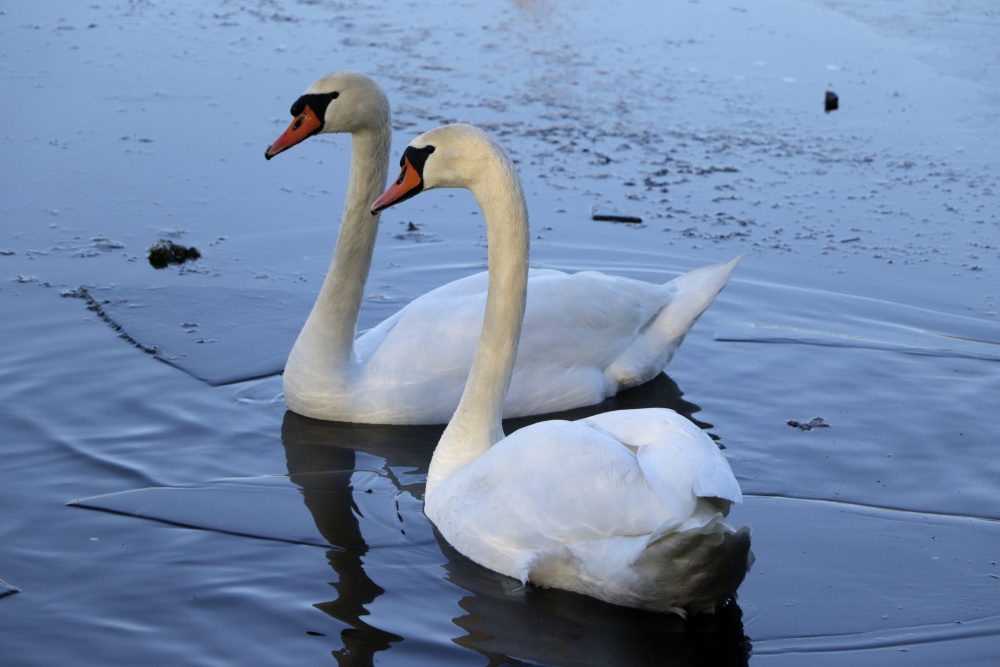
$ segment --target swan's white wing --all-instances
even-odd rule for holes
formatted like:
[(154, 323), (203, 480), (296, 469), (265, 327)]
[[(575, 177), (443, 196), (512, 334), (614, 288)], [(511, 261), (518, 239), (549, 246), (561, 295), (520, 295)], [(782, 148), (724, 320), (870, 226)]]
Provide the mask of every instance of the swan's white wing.
[[(518, 356), (520, 367), (536, 363), (575, 365), (582, 363), (602, 370), (631, 343), (639, 332), (670, 300), (673, 290), (667, 287), (593, 272), (570, 274), (549, 270), (530, 271), (527, 307)], [(427, 345), (413, 352), (436, 355), (434, 363), (439, 364), (452, 356), (466, 356), (467, 346), (463, 345), (452, 354), (457, 340), (469, 340), (474, 351), (482, 327), (487, 281), (484, 272), (448, 284), (421, 296), (395, 315), (374, 328), (359, 340), (359, 355), (363, 350), (374, 358)]]
[(686, 529), (707, 523), (720, 509), (702, 497), (738, 500), (741, 492), (725, 458), (708, 436), (682, 417), (667, 409), (615, 411), (577, 422), (547, 421), (519, 430), (440, 484), (427, 501), (426, 511), (449, 541), (465, 554), (492, 569), (523, 579), (538, 555), (573, 544), (642, 536), (642, 542), (630, 548), (640, 550), (646, 537), (672, 527)]
[[(528, 302), (515, 371), (506, 403), (505, 416), (545, 413), (595, 403), (619, 390), (607, 377), (606, 368), (632, 344), (648, 324), (670, 299), (674, 288), (591, 272), (570, 274), (549, 270), (533, 270), (529, 281)], [(451, 283), (426, 294), (358, 339), (357, 351), (364, 368), (365, 384), (398, 394), (394, 401), (401, 405), (422, 399), (440, 401), (444, 396), (460, 395), (478, 342), (485, 307), (486, 273), (481, 273)], [(450, 416), (450, 409), (443, 412), (445, 420)]]
[(671, 518), (645, 478), (635, 454), (603, 431), (581, 422), (547, 421), (521, 429), (491, 448), (488, 452), (442, 482), (427, 498), (425, 511), (451, 543), (467, 556), (494, 570), (524, 579), (537, 553), (557, 549), (567, 544), (625, 536), (647, 535)]
[[(608, 368), (635, 343), (650, 322), (671, 299), (672, 287), (653, 284), (591, 272), (569, 275), (550, 275), (529, 281), (528, 301), (515, 370), (505, 407), (505, 416), (511, 416), (551, 412), (599, 402), (622, 388), (608, 372)], [(662, 370), (661, 366), (649, 370), (649, 380)]]
[(589, 271), (573, 274), (551, 274), (529, 281), (528, 302), (521, 342), (524, 352), (519, 352), (519, 361), (526, 363), (545, 363), (552, 358), (584, 360), (603, 370), (632, 343), (640, 332), (671, 299), (674, 291), (669, 287)]
[[(515, 368), (504, 408), (504, 418), (546, 413), (595, 404), (621, 390), (650, 380), (662, 370), (692, 324), (725, 285), (736, 263), (703, 267), (662, 286), (588, 271), (570, 275), (555, 270), (531, 270), (526, 311)], [(480, 273), (453, 282), (426, 294), (356, 340), (357, 376), (334, 399), (352, 406), (337, 413), (335, 417), (387, 423), (444, 423), (451, 417), (465, 383), (482, 327), (488, 274)]]
[(717, 509), (727, 514), (731, 503), (742, 502), (742, 494), (738, 483), (725, 456), (710, 437), (693, 423), (671, 410), (662, 408), (651, 408), (639, 410), (617, 411), (600, 414), (582, 421), (606, 431), (625, 445), (634, 449), (645, 479), (673, 516), (695, 516), (699, 513), (695, 508), (698, 499), (718, 499), (709, 510)]

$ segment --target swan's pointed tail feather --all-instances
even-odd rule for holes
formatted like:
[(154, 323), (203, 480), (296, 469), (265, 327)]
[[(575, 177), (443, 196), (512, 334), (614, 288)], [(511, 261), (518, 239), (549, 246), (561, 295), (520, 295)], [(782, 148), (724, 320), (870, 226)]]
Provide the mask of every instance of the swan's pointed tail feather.
[(727, 263), (721, 263), (699, 268), (676, 278), (672, 282), (677, 291), (675, 296), (657, 317), (650, 331), (663, 339), (669, 340), (679, 338), (681, 340), (727, 284), (735, 268), (745, 255), (741, 255)]
[(723, 288), (740, 261), (745, 257), (745, 253), (738, 256), (729, 262), (722, 262), (698, 268), (675, 278), (671, 281), (676, 285), (678, 291), (682, 291), (703, 281), (707, 280), (717, 284), (716, 293)]
[(670, 302), (659, 311), (642, 334), (608, 369), (608, 376), (620, 390), (639, 385), (650, 380), (660, 373), (669, 362), (691, 328), (727, 284), (736, 266), (745, 255), (740, 255), (730, 262), (711, 265), (699, 268), (676, 278), (664, 286), (675, 292)]

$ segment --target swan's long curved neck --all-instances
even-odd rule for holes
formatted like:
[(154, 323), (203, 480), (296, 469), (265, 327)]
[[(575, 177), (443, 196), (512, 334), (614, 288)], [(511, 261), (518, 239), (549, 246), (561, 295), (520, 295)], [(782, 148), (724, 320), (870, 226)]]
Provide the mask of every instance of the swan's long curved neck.
[(489, 274), (485, 315), (481, 337), (461, 401), (436, 448), (429, 469), (426, 491), (429, 495), (435, 486), (454, 472), (480, 456), (504, 436), (501, 424), (502, 409), (513, 371), (525, 309), (528, 273), (529, 236), (527, 210), (524, 195), (512, 164), (501, 153), (472, 190), (483, 212), (487, 227)]
[(354, 344), (356, 325), (371, 264), (380, 216), (371, 216), (370, 205), (380, 195), (386, 184), (391, 140), (391, 124), (387, 122), (381, 127), (356, 131), (352, 135), (352, 159), (347, 194), (335, 251), (320, 293), (292, 351), (289, 363), (295, 363), (297, 351), (308, 355), (313, 371), (336, 376), (349, 370), (355, 363)]

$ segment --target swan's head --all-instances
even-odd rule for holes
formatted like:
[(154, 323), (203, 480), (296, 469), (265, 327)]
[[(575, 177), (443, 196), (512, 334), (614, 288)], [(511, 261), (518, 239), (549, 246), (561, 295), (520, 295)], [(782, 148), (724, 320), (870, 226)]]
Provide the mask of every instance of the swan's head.
[(401, 171), (399, 176), (371, 207), (374, 214), (412, 197), (427, 189), (444, 188), (459, 188), (474, 189), (480, 182), (489, 181), (488, 172), (499, 164), (514, 171), (502, 148), (484, 131), (466, 124), (453, 124), (439, 127), (425, 133), (413, 140), (405, 150), (400, 161)]
[(351, 133), (379, 127), (388, 127), (390, 115), (388, 100), (380, 86), (367, 76), (358, 72), (344, 71), (327, 75), (315, 81), (291, 107), (292, 122), (285, 132), (266, 149), (265, 158), (269, 159), (312, 136), (321, 133)]

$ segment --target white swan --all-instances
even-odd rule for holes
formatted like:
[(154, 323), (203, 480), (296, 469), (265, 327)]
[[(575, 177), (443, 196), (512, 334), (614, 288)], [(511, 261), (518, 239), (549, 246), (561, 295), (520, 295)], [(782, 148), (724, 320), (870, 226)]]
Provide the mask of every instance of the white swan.
[[(367, 210), (386, 184), (391, 133), (389, 104), (381, 88), (369, 78), (356, 72), (341, 72), (318, 79), (292, 106), (293, 123), (265, 152), (268, 159), (317, 133), (352, 133), (352, 163), (346, 201), (334, 256), (313, 308), (288, 358), (283, 379), (285, 400), (292, 411), (314, 418), (356, 422), (406, 424), (447, 423), (458, 403), (471, 364), (483, 316), (487, 281), (486, 272), (459, 280), (425, 294), (356, 340), (356, 326), (379, 224)], [(591, 272), (568, 274), (552, 270), (533, 270), (519, 355), (504, 412), (505, 417), (541, 414), (594, 404), (624, 389), (647, 382), (662, 371), (693, 324), (727, 282), (737, 260), (728, 264), (704, 267), (661, 285)]]
[(466, 125), (450, 125), (422, 134), (405, 150), (401, 177), (372, 206), (374, 212), (430, 188), (463, 187), (472, 190), (486, 218), (489, 249), (489, 289), (481, 338), (463, 396), (431, 459), (425, 495), (425, 512), (448, 541), (460, 552), (483, 566), (525, 582), (586, 594), (616, 604), (674, 613), (709, 612), (734, 595), (752, 560), (749, 528), (734, 529), (725, 518), (732, 503), (742, 501), (741, 490), (723, 454), (705, 433), (670, 409), (618, 410), (578, 421), (546, 421), (524, 428), (505, 438), (501, 429), (501, 406), (514, 369), (527, 291), (528, 222), (524, 198), (515, 171), (500, 147), (481, 131)]

